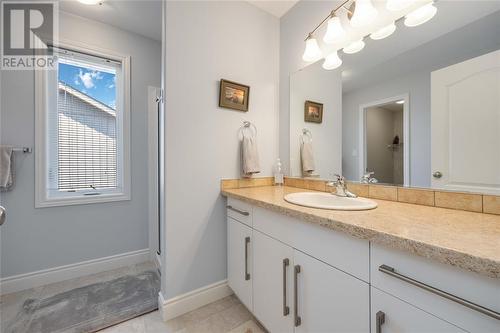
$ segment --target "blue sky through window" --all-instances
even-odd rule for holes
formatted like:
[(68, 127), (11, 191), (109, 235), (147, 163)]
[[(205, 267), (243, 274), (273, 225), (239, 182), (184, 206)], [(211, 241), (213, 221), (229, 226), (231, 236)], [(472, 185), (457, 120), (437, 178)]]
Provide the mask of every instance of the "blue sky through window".
[(87, 67), (81, 67), (76, 65), (59, 62), (58, 71), (58, 80), (67, 85), (97, 100), (113, 109), (116, 109), (116, 74)]

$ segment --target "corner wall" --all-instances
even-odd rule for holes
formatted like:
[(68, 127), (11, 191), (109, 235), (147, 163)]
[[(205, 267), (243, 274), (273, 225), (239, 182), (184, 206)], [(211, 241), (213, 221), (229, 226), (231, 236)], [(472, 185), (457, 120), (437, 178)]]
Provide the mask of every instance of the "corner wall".
[[(60, 39), (72, 40), (131, 55), (131, 92), (131, 162), (132, 200), (119, 202), (34, 209), (34, 156), (37, 152), (30, 154), (16, 154), (16, 176), (15, 189), (1, 194), (1, 202), (7, 209), (8, 218), (1, 231), (1, 278), (122, 254), (148, 248), (148, 194), (147, 159), (147, 85), (159, 86), (160, 76), (161, 44), (156, 41), (100, 23), (62, 12), (60, 18)], [(34, 147), (34, 71), (1, 71), (1, 144)]]
[[(244, 119), (252, 122), (257, 126), (261, 173), (257, 176), (269, 176), (278, 154), (278, 79), (279, 57), (279, 19), (243, 1), (226, 2), (218, 1), (168, 1), (166, 5), (166, 88), (165, 121), (166, 130), (165, 147), (166, 168), (165, 191), (165, 247), (162, 265), (166, 270), (162, 280), (162, 297), (166, 300), (226, 279), (227, 275), (226, 221), (225, 200), (220, 194), (220, 178), (240, 178), (240, 157), (238, 131)], [(250, 85), (249, 112), (242, 112), (218, 107), (219, 81), (222, 78)]]

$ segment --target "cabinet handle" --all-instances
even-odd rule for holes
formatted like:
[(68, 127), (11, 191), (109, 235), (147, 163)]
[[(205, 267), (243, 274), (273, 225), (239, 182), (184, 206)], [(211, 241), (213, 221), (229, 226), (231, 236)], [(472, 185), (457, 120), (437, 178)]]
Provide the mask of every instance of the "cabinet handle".
[(245, 240), (245, 280), (250, 280), (250, 273), (248, 273), (248, 246), (250, 242), (250, 237), (246, 237)]
[(296, 265), (294, 268), (294, 321), (295, 327), (297, 327), (301, 325), (301, 318), (298, 314), (298, 275), (301, 271), (301, 269), (300, 265)]
[(498, 320), (500, 320), (500, 313), (497, 312), (479, 305), (439, 289), (431, 286), (419, 281), (396, 272), (395, 268), (385, 265), (379, 266), (379, 271), (406, 282), (425, 290), (457, 303), (474, 310)]
[(376, 333), (382, 333), (382, 326), (385, 322), (385, 313), (381, 311), (378, 311), (376, 314)]
[(227, 205), (226, 208), (235, 212), (245, 216), (249, 216), (250, 214), (249, 212), (243, 211), (233, 207), (231, 205)]
[(289, 308), (287, 305), (287, 296), (286, 298), (287, 290), (287, 268), (289, 265), (289, 260), (290, 259), (287, 258), (283, 259), (283, 316), (287, 316), (289, 313)]

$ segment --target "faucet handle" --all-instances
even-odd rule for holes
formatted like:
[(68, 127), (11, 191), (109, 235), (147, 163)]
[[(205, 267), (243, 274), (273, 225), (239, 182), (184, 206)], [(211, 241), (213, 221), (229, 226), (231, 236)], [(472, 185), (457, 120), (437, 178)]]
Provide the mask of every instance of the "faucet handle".
[(342, 185), (345, 183), (345, 177), (342, 177), (344, 176), (338, 174), (334, 174), (335, 179), (336, 177), (336, 182)]

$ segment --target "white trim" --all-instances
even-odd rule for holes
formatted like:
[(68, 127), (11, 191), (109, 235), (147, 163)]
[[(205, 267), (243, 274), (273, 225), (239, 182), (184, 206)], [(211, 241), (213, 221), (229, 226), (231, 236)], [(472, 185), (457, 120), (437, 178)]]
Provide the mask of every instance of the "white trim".
[(117, 146), (119, 149), (117, 158), (121, 160), (118, 166), (121, 170), (121, 190), (116, 193), (103, 193), (97, 196), (85, 196), (81, 195), (54, 197), (49, 197), (47, 190), (47, 152), (48, 150), (46, 136), (47, 132), (47, 120), (45, 88), (45, 77), (47, 71), (39, 70), (35, 71), (35, 192), (35, 208), (53, 207), (58, 206), (74, 205), (131, 200), (131, 185), (130, 134), (130, 109), (131, 105), (130, 60), (130, 56), (117, 53), (106, 49), (83, 43), (61, 39), (59, 45), (54, 45), (80, 52), (89, 53), (115, 60), (120, 61), (122, 65), (122, 71), (123, 91), (118, 91), (118, 93), (123, 95), (123, 104), (122, 108), (123, 112), (117, 116), (117, 125), (122, 127), (117, 129), (118, 136), (117, 141), (123, 144)]
[(359, 135), (358, 140), (359, 158), (358, 162), (359, 180), (364, 175), (365, 171), (366, 159), (367, 159), (365, 146), (366, 142), (366, 108), (372, 107), (400, 100), (404, 100), (403, 109), (403, 135), (404, 149), (403, 153), (404, 167), (404, 186), (410, 186), (410, 126), (409, 103), (409, 93), (396, 96), (390, 97), (360, 105), (359, 110)]
[(97, 273), (135, 264), (145, 262), (150, 260), (149, 253), (149, 249), (143, 249), (141, 250), (133, 251), (110, 256), (52, 268), (42, 270), (28, 273), (5, 277), (0, 280), (0, 295), (6, 294), (57, 282)]
[(179, 296), (177, 296), (167, 300), (164, 299), (162, 293), (159, 294), (159, 309), (163, 319), (165, 321), (169, 320), (194, 310), (208, 304), (233, 294), (233, 292), (228, 285), (227, 280), (223, 280), (213, 284), (197, 289)]
[(149, 220), (149, 246), (151, 253), (151, 257), (155, 260), (157, 260), (158, 243), (158, 205), (159, 200), (158, 197), (158, 132), (158, 105), (155, 101), (155, 98), (160, 95), (160, 88), (151, 86), (148, 86), (147, 94), (148, 98), (147, 106), (148, 114), (148, 194), (149, 212), (148, 216)]

